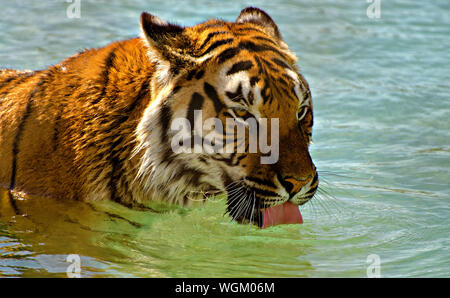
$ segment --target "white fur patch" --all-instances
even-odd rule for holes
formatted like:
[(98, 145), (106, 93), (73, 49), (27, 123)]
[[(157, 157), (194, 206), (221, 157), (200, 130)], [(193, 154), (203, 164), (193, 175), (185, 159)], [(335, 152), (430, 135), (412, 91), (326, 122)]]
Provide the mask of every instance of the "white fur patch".
[[(203, 179), (198, 182), (211, 185), (218, 189), (223, 188), (220, 169), (213, 170), (202, 163), (190, 154), (182, 153), (176, 154), (172, 150), (170, 145), (173, 134), (171, 131), (167, 132), (162, 132), (160, 117), (161, 109), (162, 105), (166, 103), (170, 88), (168, 87), (166, 91), (160, 92), (158, 97), (147, 107), (136, 131), (136, 136), (138, 141), (138, 145), (135, 150), (134, 155), (141, 151), (142, 155), (139, 164), (138, 174), (134, 182), (140, 184), (143, 189), (143, 197), (139, 200), (159, 200), (171, 203), (181, 204), (187, 198), (188, 205), (196, 201), (203, 201), (205, 198), (203, 193), (199, 189), (197, 185), (194, 190), (187, 180), (191, 178), (186, 172), (186, 165), (190, 169), (199, 170), (207, 174)], [(162, 133), (168, 133), (167, 142), (163, 143)], [(167, 154), (171, 155), (171, 161), (164, 160)]]

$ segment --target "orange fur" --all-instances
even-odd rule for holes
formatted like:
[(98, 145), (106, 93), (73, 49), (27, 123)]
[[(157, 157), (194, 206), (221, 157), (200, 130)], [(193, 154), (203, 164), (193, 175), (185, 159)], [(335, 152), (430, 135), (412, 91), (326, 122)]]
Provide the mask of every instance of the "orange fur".
[[(288, 49), (272, 19), (260, 9), (246, 8), (235, 22), (212, 20), (192, 27), (182, 28), (145, 13), (141, 17), (142, 37), (112, 43), (103, 48), (86, 50), (44, 70), (23, 72), (12, 70), (0, 70), (0, 186), (39, 195), (84, 200), (97, 200), (110, 199), (126, 204), (157, 198), (185, 204), (189, 194), (214, 189), (223, 191), (237, 181), (245, 181), (248, 188), (260, 193), (261, 209), (290, 200), (296, 204), (303, 204), (313, 196), (318, 184), (317, 173), (308, 151), (312, 128), (312, 103), (308, 85), (295, 66), (296, 56)], [(261, 152), (253, 154), (241, 153), (229, 157), (197, 155), (186, 156), (170, 153), (169, 126), (174, 117), (192, 115), (194, 106), (199, 105), (206, 117), (217, 117), (223, 120), (231, 114), (235, 104), (229, 95), (235, 93), (248, 102), (250, 94), (256, 103), (240, 108), (242, 115), (255, 113), (262, 117), (280, 119), (280, 159), (276, 164), (260, 165)], [(232, 82), (248, 85), (249, 93), (243, 94), (240, 89), (226, 90)], [(228, 73), (243, 75), (231, 80)]]
[[(101, 178), (110, 175), (112, 168), (110, 159), (124, 157), (124, 172), (132, 174), (134, 159), (127, 160), (133, 148), (134, 131), (143, 111), (150, 101), (150, 80), (154, 70), (146, 55), (146, 49), (142, 40), (137, 38), (113, 43), (103, 48), (90, 50), (75, 55), (48, 69), (34, 72), (24, 72), (4, 70), (0, 73), (0, 181), (4, 187), (9, 187), (35, 194), (71, 198), (87, 198), (93, 186), (85, 183), (87, 177), (95, 176)], [(113, 63), (107, 74), (105, 64), (112, 52), (114, 56)], [(111, 144), (116, 142), (116, 157), (111, 156)], [(15, 166), (15, 181), (11, 181), (13, 173), (13, 166)], [(124, 179), (122, 183), (130, 183), (132, 179)], [(106, 185), (95, 185), (96, 188), (108, 187)]]

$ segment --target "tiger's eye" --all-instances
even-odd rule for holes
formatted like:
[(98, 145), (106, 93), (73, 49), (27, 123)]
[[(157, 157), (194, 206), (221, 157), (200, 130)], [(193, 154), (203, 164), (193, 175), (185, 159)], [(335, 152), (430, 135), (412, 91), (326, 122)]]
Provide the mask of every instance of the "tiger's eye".
[(233, 109), (234, 112), (237, 117), (245, 119), (249, 117), (250, 117), (250, 113), (244, 109), (238, 108)]
[(237, 109), (236, 108), (235, 113), (238, 117), (244, 117), (247, 113), (247, 111), (242, 109)]

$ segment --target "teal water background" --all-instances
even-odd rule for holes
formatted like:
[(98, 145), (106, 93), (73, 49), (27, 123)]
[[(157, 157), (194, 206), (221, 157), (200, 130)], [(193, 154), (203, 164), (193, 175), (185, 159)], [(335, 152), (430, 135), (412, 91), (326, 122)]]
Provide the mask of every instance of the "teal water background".
[(81, 276), (254, 277), (366, 277), (372, 261), (367, 262), (368, 256), (374, 254), (380, 257), (381, 277), (450, 277), (450, 272), (450, 42), (450, 2), (446, 0), (418, 1), (381, 1), (381, 17), (373, 20), (365, 14), (369, 4), (365, 0), (343, 1), (322, 0), (288, 1), (97, 1), (81, 0), (81, 18), (67, 18), (66, 9), (71, 4), (64, 1), (0, 0), (0, 67), (23, 69), (40, 69), (56, 63), (82, 49), (103, 46), (112, 41), (133, 37), (139, 34), (138, 16), (144, 10), (183, 25), (192, 25), (214, 17), (234, 21), (242, 8), (251, 5), (265, 9), (277, 23), (285, 40), (299, 58), (299, 67), (311, 86), (315, 112), (315, 122), (311, 152), (321, 179), (321, 190), (313, 200), (301, 208), (305, 224), (272, 227), (264, 230), (230, 223), (228, 218), (222, 216), (225, 209), (223, 201), (217, 200), (195, 210), (177, 208), (164, 215), (127, 209), (112, 203), (89, 205), (84, 203), (54, 201), (17, 195), (18, 206), (26, 214), (16, 216), (7, 206), (6, 192), (0, 192), (0, 276), (66, 276), (68, 254), (78, 254), (81, 258)]

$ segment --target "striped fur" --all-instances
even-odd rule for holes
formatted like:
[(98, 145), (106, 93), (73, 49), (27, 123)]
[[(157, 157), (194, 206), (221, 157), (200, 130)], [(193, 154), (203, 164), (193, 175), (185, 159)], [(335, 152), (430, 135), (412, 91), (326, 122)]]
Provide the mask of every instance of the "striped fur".
[[(171, 24), (147, 13), (141, 15), (141, 37), (112, 43), (103, 48), (86, 50), (44, 70), (30, 71), (0, 70), (0, 184), (8, 188), (46, 196), (88, 200), (111, 200), (130, 205), (151, 200), (162, 200), (174, 203), (185, 204), (206, 198), (203, 193), (228, 192), (229, 212), (236, 219), (258, 221), (258, 215), (263, 208), (290, 201), (301, 205), (313, 197), (318, 185), (317, 173), (308, 151), (313, 122), (311, 97), (308, 85), (295, 66), (296, 58), (284, 42), (276, 25), (266, 13), (256, 8), (245, 8), (235, 22), (211, 20), (195, 26), (185, 28)], [(194, 124), (194, 111), (202, 110), (203, 118), (216, 117), (224, 123), (226, 118), (234, 118), (237, 122), (252, 118), (261, 126), (259, 118), (280, 118), (280, 155), (277, 163), (269, 165), (259, 163), (262, 152), (250, 153), (176, 153), (171, 150), (171, 143), (174, 133), (170, 128), (174, 118), (185, 117)], [(237, 139), (232, 139), (230, 147), (249, 146)], [(230, 139), (230, 131), (224, 130), (222, 140)], [(202, 134), (214, 133), (214, 128)]]

